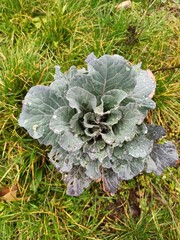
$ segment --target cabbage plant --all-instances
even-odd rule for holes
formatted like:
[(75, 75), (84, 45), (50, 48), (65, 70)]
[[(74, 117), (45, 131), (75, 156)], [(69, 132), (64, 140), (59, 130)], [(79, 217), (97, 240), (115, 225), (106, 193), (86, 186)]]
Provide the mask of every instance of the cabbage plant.
[(171, 141), (160, 145), (157, 141), (165, 135), (165, 130), (160, 126), (146, 124), (145, 120), (148, 110), (154, 109), (156, 105), (151, 96), (155, 89), (156, 85), (153, 79), (146, 71), (141, 69), (141, 64), (133, 66), (121, 56), (117, 55), (104, 55), (98, 59), (92, 53), (86, 58), (87, 69), (78, 69), (73, 65), (66, 74), (62, 73), (59, 66), (55, 67), (54, 81), (48, 86), (35, 86), (30, 89), (25, 97), (23, 104), (22, 111), (19, 118), (19, 125), (25, 128), (33, 139), (37, 139), (41, 144), (53, 146), (48, 156), (50, 161), (61, 174), (63, 179), (67, 186), (67, 194), (73, 196), (78, 196), (89, 186), (92, 181), (102, 181), (103, 190), (108, 194), (112, 194), (116, 193), (121, 181), (131, 179), (139, 174), (144, 172), (148, 173), (152, 172), (158, 175), (162, 173), (164, 169), (175, 164), (178, 157), (175, 146)]

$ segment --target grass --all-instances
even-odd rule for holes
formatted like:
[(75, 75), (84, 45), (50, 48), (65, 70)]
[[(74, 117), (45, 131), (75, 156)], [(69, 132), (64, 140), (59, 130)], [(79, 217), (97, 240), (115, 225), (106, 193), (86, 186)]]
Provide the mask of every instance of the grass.
[(29, 1), (13, 0), (1, 0), (0, 17), (0, 145), (1, 158), (0, 165), (0, 187), (18, 185), (18, 194), (23, 200), (11, 202), (0, 202), (0, 239), (5, 240), (15, 239), (22, 240), (26, 239), (33, 240), (37, 239), (100, 240), (105, 239), (109, 240), (120, 239), (124, 240), (159, 239), (176, 240), (180, 235), (180, 211), (179, 207), (180, 191), (180, 185), (179, 181), (180, 171), (179, 167), (167, 169), (162, 176), (146, 175), (141, 175), (130, 181), (122, 183), (117, 194), (113, 197), (107, 196), (103, 193), (101, 185), (95, 183), (78, 198), (66, 196), (65, 188), (60, 175), (47, 160), (48, 149), (31, 139), (24, 129), (19, 127), (17, 121), (21, 108), (21, 103), (26, 93), (30, 87), (39, 84), (47, 85), (52, 81), (55, 65), (61, 65), (64, 72), (73, 64), (80, 67), (84, 66), (84, 60), (89, 53), (93, 52), (98, 56), (105, 54), (120, 54), (133, 63), (141, 62), (144, 69), (150, 68), (154, 73), (157, 83), (157, 90), (154, 98), (157, 104), (157, 109), (149, 114), (149, 120), (167, 127), (168, 133), (167, 139), (171, 138), (178, 146), (180, 129), (178, 128), (180, 120), (179, 111), (180, 88), (179, 79), (179, 34), (178, 30), (179, 12), (179, 5), (169, 0), (164, 4), (159, 1), (133, 1), (131, 9), (117, 11), (116, 6), (120, 1), (87, 0), (83, 1), (65, 0), (48, 1), (38, 0)]

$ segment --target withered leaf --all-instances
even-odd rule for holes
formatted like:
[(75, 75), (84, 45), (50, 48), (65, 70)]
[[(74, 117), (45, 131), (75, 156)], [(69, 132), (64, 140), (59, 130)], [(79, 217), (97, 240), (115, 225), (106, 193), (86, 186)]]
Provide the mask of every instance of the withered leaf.
[(17, 191), (18, 189), (16, 185), (14, 185), (10, 188), (7, 187), (7, 186), (1, 189), (0, 190), (0, 200), (2, 200), (7, 202), (18, 201), (26, 199), (24, 198), (18, 198), (17, 195)]

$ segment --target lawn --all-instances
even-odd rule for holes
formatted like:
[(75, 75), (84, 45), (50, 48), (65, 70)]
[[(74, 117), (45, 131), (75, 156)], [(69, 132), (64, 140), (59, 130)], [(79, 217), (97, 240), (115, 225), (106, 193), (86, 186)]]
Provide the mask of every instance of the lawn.
[[(123, 1), (87, 0), (82, 1), (66, 0), (34, 0), (30, 1), (22, 0), (1, 0), (0, 7), (0, 157), (0, 240), (35, 240), (39, 239), (48, 240), (60, 239), (77, 240), (147, 240), (175, 240), (180, 239), (180, 169), (178, 164), (173, 168), (168, 168), (160, 177), (152, 174), (140, 175), (132, 180), (122, 182), (116, 195), (110, 197), (104, 193), (100, 183), (94, 183), (78, 197), (71, 197), (66, 195), (66, 187), (61, 179), (61, 174), (57, 172), (46, 156), (50, 148), (40, 145), (37, 141), (32, 139), (24, 129), (18, 126), (18, 120), (22, 105), (22, 101), (30, 87), (37, 85), (49, 85), (52, 81), (55, 70), (53, 66), (60, 65), (64, 73), (73, 65), (80, 68), (85, 67), (85, 58), (93, 51), (98, 58), (104, 54), (120, 54), (134, 64), (142, 62), (142, 69), (151, 69), (155, 76), (157, 84), (156, 94), (153, 98), (157, 105), (156, 109), (149, 113), (147, 121), (162, 125), (167, 129), (167, 140), (171, 139), (176, 145), (180, 153), (180, 113), (180, 59), (179, 16), (180, 4), (176, 1), (149, 0), (145, 1), (132, 1), (131, 7), (127, 9), (119, 9), (118, 4)], [(17, 195), (15, 199), (8, 197), (6, 201), (2, 200), (3, 193), (10, 190)]]

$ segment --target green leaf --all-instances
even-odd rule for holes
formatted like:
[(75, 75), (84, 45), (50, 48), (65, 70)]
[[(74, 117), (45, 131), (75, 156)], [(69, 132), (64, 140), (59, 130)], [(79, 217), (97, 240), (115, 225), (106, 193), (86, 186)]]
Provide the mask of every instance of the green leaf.
[(82, 124), (82, 119), (81, 121), (83, 114), (81, 113), (77, 113), (71, 118), (70, 123), (70, 127), (73, 133), (80, 135), (83, 135), (84, 133), (83, 127)]
[(132, 68), (134, 68), (137, 74), (135, 77), (136, 81), (136, 85), (135, 87), (128, 97), (130, 101), (132, 100), (137, 103), (139, 107), (143, 107), (147, 109), (154, 109), (156, 106), (155, 102), (151, 99), (149, 97), (150, 94), (155, 91), (156, 85), (155, 81), (149, 76), (147, 71), (140, 69), (140, 66), (135, 66)]
[(71, 108), (67, 106), (63, 106), (65, 107), (61, 107), (56, 110), (55, 110), (49, 125), (50, 129), (54, 131), (54, 133), (59, 134), (60, 134), (64, 131), (69, 131), (70, 129), (70, 121), (73, 116), (75, 112), (74, 109)]
[(125, 141), (131, 141), (134, 137), (136, 133), (137, 129), (137, 125), (140, 125), (143, 121), (145, 116), (137, 109), (136, 108), (134, 104), (129, 104), (125, 107), (120, 108), (122, 112), (122, 116), (123, 115), (121, 119), (117, 124), (112, 127), (112, 131), (110, 131), (107, 133), (101, 133), (102, 138), (103, 138), (106, 143), (115, 146), (113, 147), (117, 146)]
[(120, 179), (127, 180), (131, 179), (136, 176), (144, 170), (144, 160), (141, 158), (133, 158), (131, 161), (123, 159), (119, 159), (117, 158), (113, 163), (112, 168), (115, 173), (117, 173)]
[(55, 110), (62, 106), (66, 106), (66, 103), (59, 98), (57, 96), (53, 90), (48, 87), (44, 86), (35, 86), (30, 89), (26, 96), (24, 101), (23, 102), (22, 112), (21, 113), (18, 121), (20, 126), (24, 127), (27, 130), (31, 137), (37, 139), (42, 143), (48, 145), (48, 144), (53, 145), (55, 139), (59, 137), (58, 136), (52, 132), (52, 131), (49, 127), (49, 123), (52, 117)]
[(93, 110), (94, 109), (95, 109), (97, 103), (96, 98), (96, 97), (89, 92), (83, 89), (84, 88), (76, 87), (72, 87), (67, 91), (66, 98), (69, 102), (70, 107), (73, 108), (77, 109), (78, 112), (88, 112)]
[(62, 173), (64, 172), (68, 172), (72, 169), (74, 162), (72, 157), (69, 156), (71, 155), (67, 153), (64, 149), (60, 148), (53, 147), (48, 155), (50, 161), (55, 167), (58, 171)]
[(85, 128), (92, 128), (98, 126), (98, 123), (96, 121), (96, 115), (94, 113), (90, 112), (85, 114), (84, 115), (83, 119), (84, 118), (83, 124)]
[(70, 132), (66, 131), (68, 132), (64, 132), (59, 141), (59, 143), (60, 147), (61, 147), (65, 150), (70, 152), (74, 152), (78, 150), (82, 147), (84, 143), (81, 139), (81, 138), (75, 135)]
[(149, 76), (147, 70), (144, 70), (140, 69), (141, 65), (137, 65), (132, 67), (136, 70), (136, 74), (137, 73), (135, 77), (136, 81), (136, 85), (135, 88), (134, 88), (131, 96), (141, 102), (143, 98), (145, 98), (149, 96), (154, 90), (155, 92), (156, 85), (155, 81)]
[(140, 158), (139, 157), (143, 158), (148, 155), (152, 150), (154, 141), (147, 139), (145, 135), (141, 135), (134, 138), (134, 139), (126, 144), (125, 147), (128, 153), (132, 156), (136, 158)]
[(115, 110), (114, 108), (113, 110), (111, 110), (109, 114), (106, 114), (107, 118), (106, 116), (106, 121), (102, 121), (103, 124), (109, 126), (111, 126), (117, 124), (122, 117), (122, 112), (118, 109)]
[(119, 105), (122, 101), (124, 99), (127, 97), (127, 93), (123, 91), (118, 89), (113, 89), (115, 90), (111, 90), (107, 92), (106, 91), (106, 95), (102, 96), (101, 100), (103, 104), (104, 108), (104, 111), (106, 111), (110, 110), (119, 106)]
[(100, 168), (100, 162), (97, 160), (93, 160), (95, 161), (89, 161), (86, 166), (86, 170), (85, 172), (87, 176), (91, 179), (95, 180), (101, 177)]
[(30, 188), (35, 194), (37, 191), (39, 186), (42, 181), (42, 168), (38, 169), (35, 169), (34, 176), (33, 180), (32, 181), (32, 185), (31, 183)]
[(133, 69), (123, 57), (116, 55), (111, 56), (109, 55), (105, 55), (98, 59), (92, 57), (90, 61), (88, 61), (88, 72), (86, 75), (80, 74), (70, 82), (70, 86), (72, 87), (74, 86), (78, 86), (86, 90), (92, 94), (97, 97), (98, 105), (102, 104), (101, 103), (101, 97), (105, 95), (108, 91), (113, 90), (122, 90), (126, 92), (129, 92), (135, 88), (136, 82), (135, 77), (136, 73), (135, 69)]

